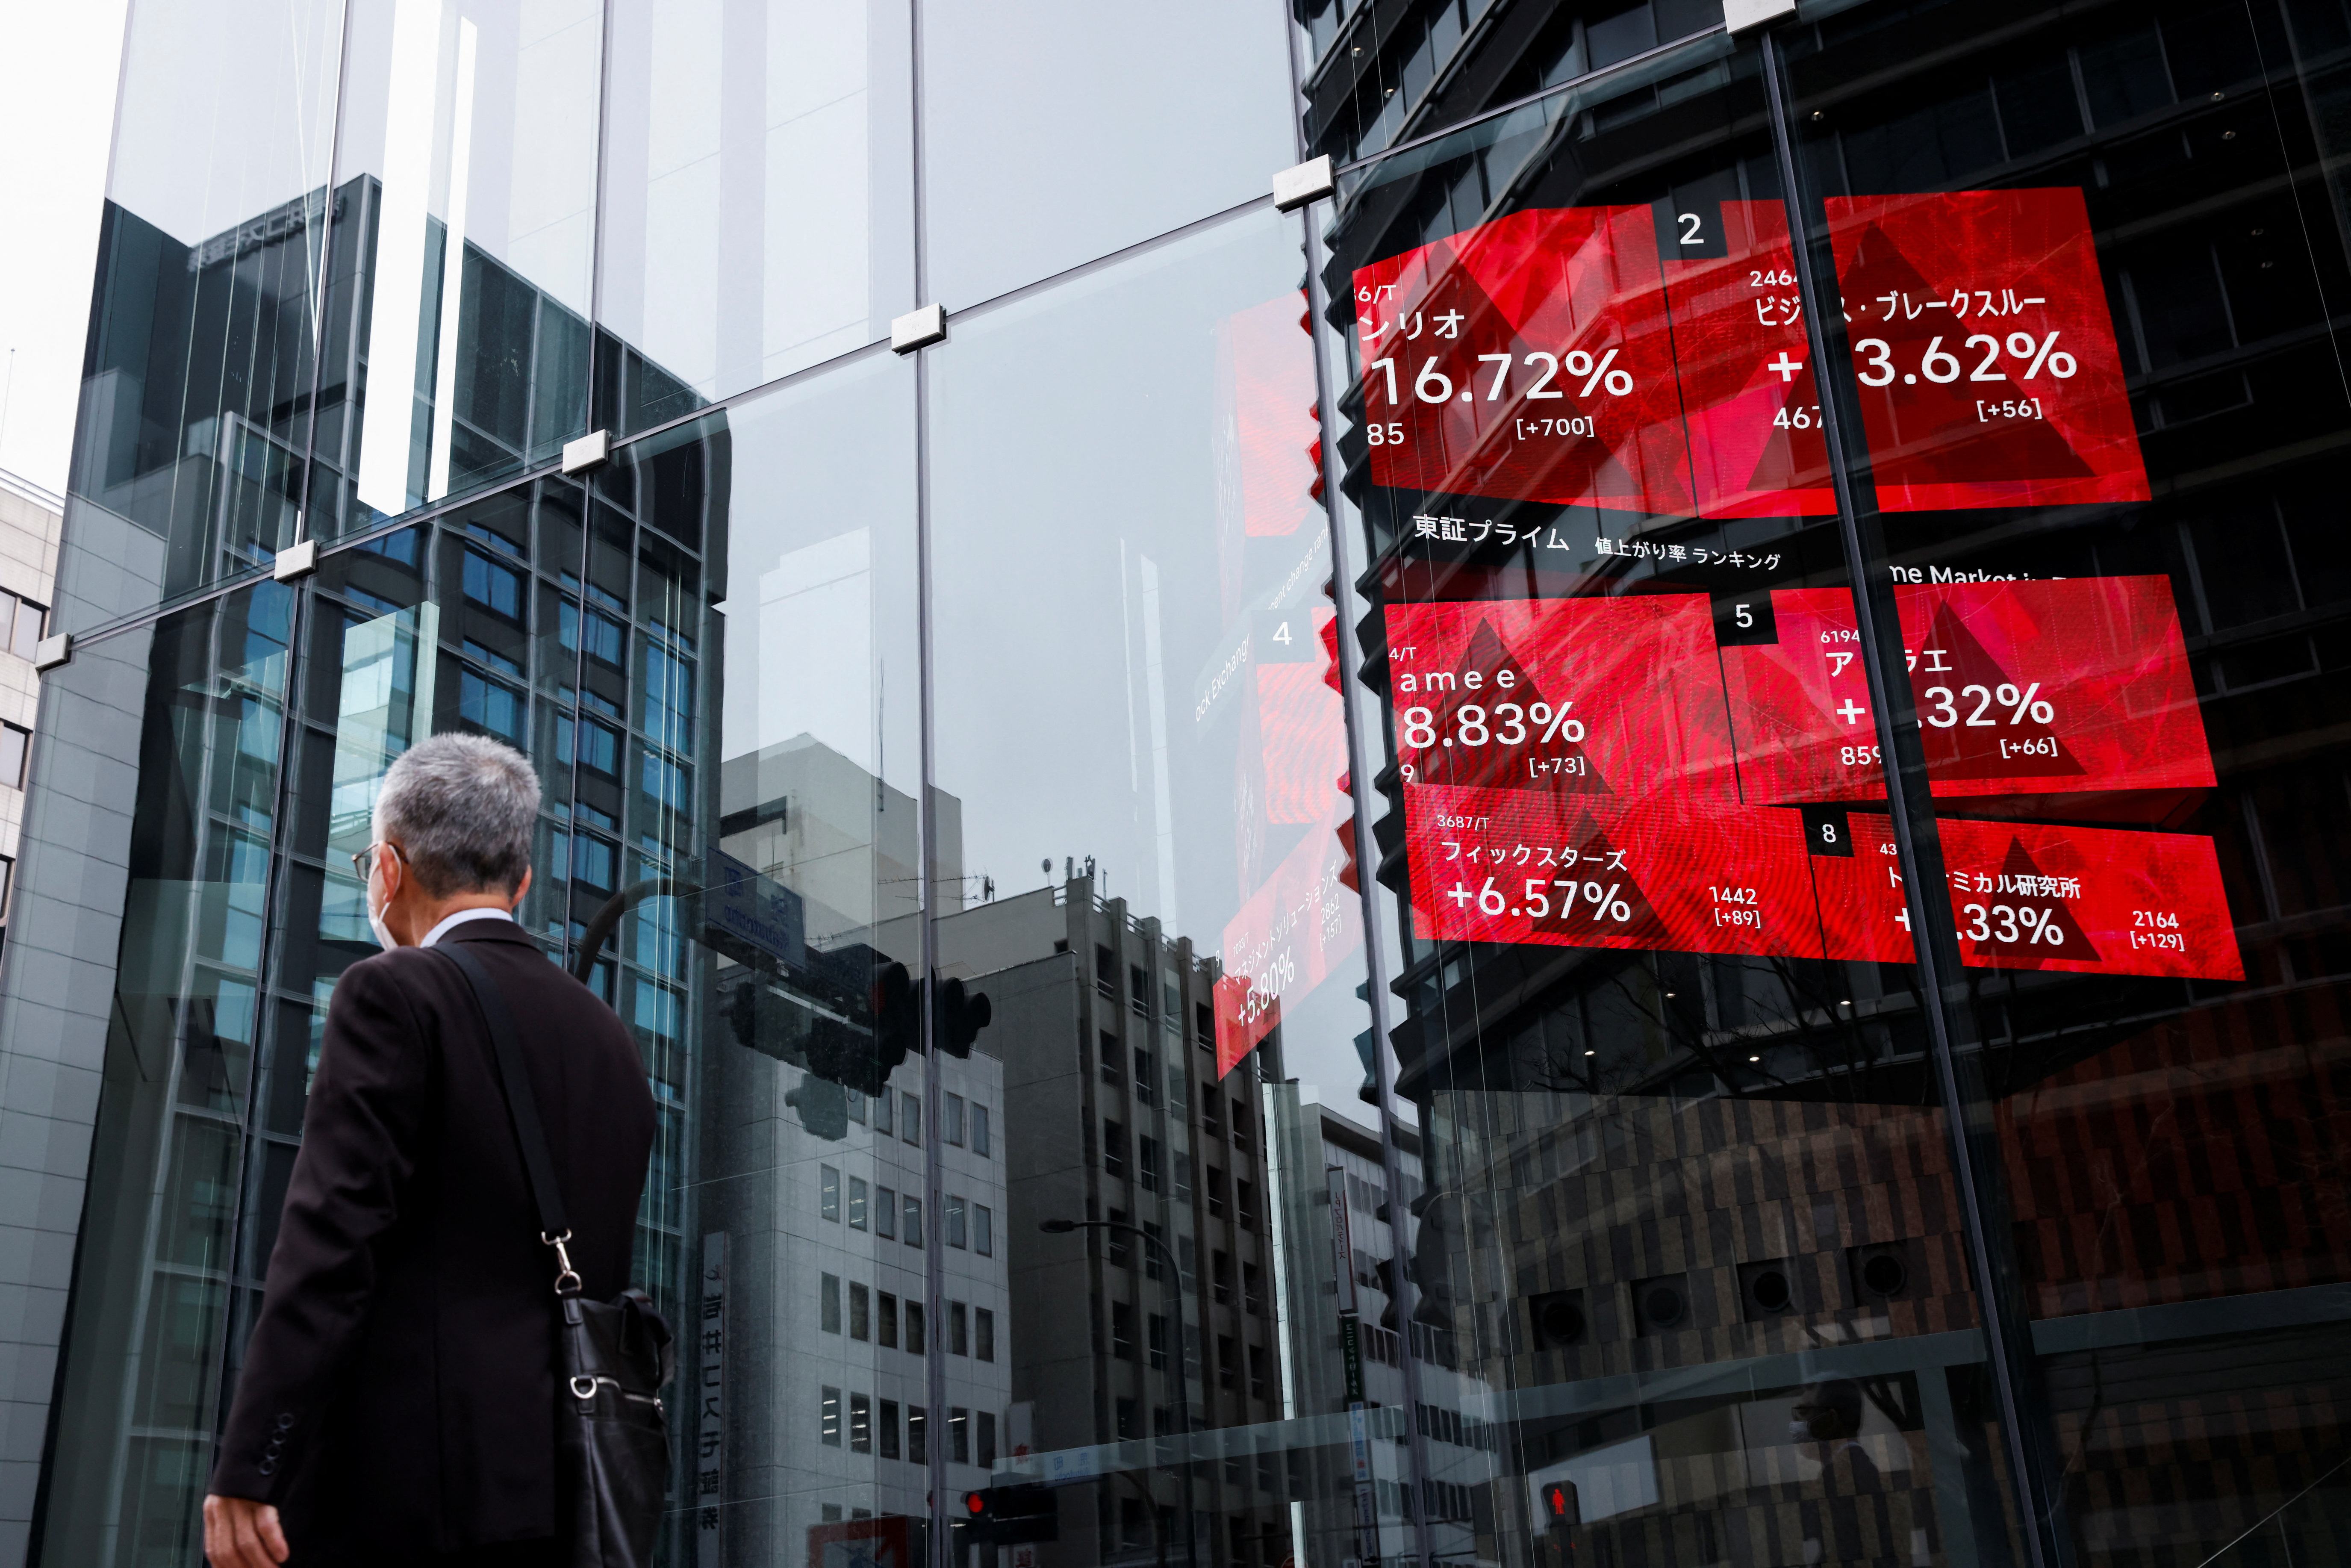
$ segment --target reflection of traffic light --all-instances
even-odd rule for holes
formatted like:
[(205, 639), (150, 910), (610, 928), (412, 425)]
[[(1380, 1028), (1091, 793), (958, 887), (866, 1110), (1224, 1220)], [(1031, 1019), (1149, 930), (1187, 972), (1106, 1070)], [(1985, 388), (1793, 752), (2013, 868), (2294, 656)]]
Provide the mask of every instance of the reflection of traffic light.
[(1058, 1540), (1058, 1504), (1051, 1489), (1040, 1483), (1018, 1483), (966, 1492), (956, 1523), (966, 1541), (977, 1544), (1013, 1544)]
[(936, 1040), (944, 1053), (967, 1059), (979, 1031), (992, 1020), (992, 1005), (985, 993), (967, 992), (963, 981), (957, 977), (950, 977), (938, 984)]
[(871, 1097), (885, 1092), (891, 1072), (904, 1061), (917, 1038), (915, 995), (905, 966), (862, 948), (851, 952), (851, 960), (863, 953), (864, 993), (847, 1003), (852, 1016), (847, 1020), (819, 1015), (811, 1024), (806, 1051), (807, 1066), (813, 1075)]
[(1551, 1559), (1563, 1568), (1576, 1561), (1575, 1529), (1581, 1522), (1576, 1487), (1570, 1481), (1555, 1480), (1541, 1487), (1541, 1499), (1546, 1536), (1553, 1550)]
[(753, 1049), (758, 1038), (758, 1005), (761, 988), (756, 975), (747, 973), (739, 977), (735, 984), (723, 989), (726, 999), (720, 1010), (737, 1044)]
[[(923, 1049), (922, 997), (906, 966), (861, 944), (810, 954), (809, 965), (741, 973), (722, 983), (713, 1019), (736, 1043), (808, 1071), (809, 1079), (791, 1099), (810, 1131), (828, 1137), (842, 1137), (842, 1091), (874, 1096), (887, 1092), (891, 1073)], [(967, 990), (960, 978), (948, 978), (935, 986), (938, 1044), (944, 1052), (967, 1058), (977, 1036), (991, 1021), (993, 1009), (986, 995)]]
[(846, 1092), (839, 1085), (810, 1073), (803, 1075), (799, 1084), (785, 1095), (786, 1103), (796, 1108), (805, 1130), (816, 1136), (840, 1142), (847, 1136), (847, 1113)]
[(880, 1092), (891, 1072), (919, 1047), (919, 1022), (914, 988), (906, 966), (893, 962), (876, 966), (870, 992), (873, 1027), (873, 1052), (876, 1063), (876, 1083), (871, 1092)]

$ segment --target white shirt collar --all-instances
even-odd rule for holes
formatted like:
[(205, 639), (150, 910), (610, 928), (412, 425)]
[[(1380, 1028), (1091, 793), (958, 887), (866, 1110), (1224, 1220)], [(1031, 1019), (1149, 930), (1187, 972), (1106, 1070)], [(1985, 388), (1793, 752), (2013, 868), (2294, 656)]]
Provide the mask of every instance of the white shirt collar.
[(507, 910), (494, 907), (476, 907), (458, 911), (445, 917), (429, 931), (418, 946), (424, 948), (433, 947), (445, 934), (457, 925), (469, 921), (490, 918), (512, 921), (513, 915)]

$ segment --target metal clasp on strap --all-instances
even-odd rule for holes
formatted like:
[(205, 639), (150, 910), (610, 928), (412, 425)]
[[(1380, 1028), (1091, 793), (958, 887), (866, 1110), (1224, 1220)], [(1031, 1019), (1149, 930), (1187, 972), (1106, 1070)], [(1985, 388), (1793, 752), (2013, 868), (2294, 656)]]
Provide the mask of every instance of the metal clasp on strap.
[(575, 1270), (569, 1258), (566, 1245), (573, 1234), (568, 1228), (560, 1237), (552, 1237), (541, 1232), (541, 1241), (555, 1249), (559, 1267), (554, 1288), (557, 1294), (563, 1295), (575, 1292), (581, 1289), (583, 1281)]

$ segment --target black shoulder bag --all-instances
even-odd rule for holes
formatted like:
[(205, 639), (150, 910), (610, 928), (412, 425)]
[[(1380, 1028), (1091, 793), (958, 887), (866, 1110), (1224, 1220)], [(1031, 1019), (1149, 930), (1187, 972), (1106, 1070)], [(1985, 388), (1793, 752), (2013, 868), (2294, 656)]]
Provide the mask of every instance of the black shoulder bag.
[(495, 1047), (496, 1064), (539, 1218), (541, 1241), (554, 1249), (559, 1268), (554, 1286), (560, 1351), (557, 1418), (559, 1532), (570, 1568), (643, 1568), (652, 1563), (665, 1498), (670, 1461), (664, 1409), (657, 1394), (673, 1375), (674, 1354), (671, 1331), (644, 1292), (632, 1287), (610, 1303), (587, 1301), (568, 1256), (569, 1228), (512, 1016), (495, 980), (462, 943), (438, 947), (456, 963), (473, 988)]

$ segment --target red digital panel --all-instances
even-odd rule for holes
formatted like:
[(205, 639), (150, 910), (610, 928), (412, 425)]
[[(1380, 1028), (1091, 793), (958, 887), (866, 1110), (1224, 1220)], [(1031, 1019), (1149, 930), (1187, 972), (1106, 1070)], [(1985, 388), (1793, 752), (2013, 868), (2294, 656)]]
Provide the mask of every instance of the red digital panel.
[[(1885, 797), (1851, 598), (1844, 590), (1789, 590), (1723, 603), (1693, 594), (1397, 605), (1388, 608), (1389, 676), (1416, 922), (1437, 938), (1909, 962), (1906, 907), (1886, 815), (1820, 809)], [(2172, 802), (2215, 781), (2168, 578), (2116, 578), (1896, 585), (1896, 596), (1935, 795), (1950, 798)], [(1967, 962), (1979, 967), (2229, 978), (2241, 977), (2211, 840), (2166, 832), (1946, 819), (1939, 826)]]
[(1431, 937), (1556, 946), (1820, 957), (1820, 935), (1802, 821), (1795, 811), (1722, 809), (1691, 813), (1672, 799), (1643, 800), (1428, 785), (1405, 789), (1406, 836), (1415, 918)]
[(1652, 211), (1646, 205), (1526, 210), (1357, 270), (1354, 280), (1371, 470), (1375, 484), (1405, 489), (1568, 503), (1647, 513), (1689, 514), (1687, 456)]
[[(1963, 963), (1973, 967), (2223, 979), (2244, 978), (2211, 839), (2152, 831), (1944, 819), (1938, 823)], [(1830, 957), (1909, 961), (1907, 919), (1887, 817), (1855, 812), (1847, 819), (1855, 853), (1849, 861), (1815, 857), (1825, 944)]]
[(1760, 803), (1884, 799), (1884, 784), (1851, 593), (1838, 589), (1778, 590), (1768, 595), (1777, 641), (1723, 645), (1720, 661), (1744, 800)]
[(1685, 811), (1739, 799), (1707, 596), (1668, 594), (1543, 601), (1466, 601), (1391, 606), (1386, 612), (1390, 695), (1395, 706), (1398, 758), (1407, 784), (1514, 789), (1550, 796), (1675, 801)]
[(1723, 257), (1666, 261), (1663, 282), (1671, 317), (1675, 360), (1686, 419), (1696, 510), (1705, 517), (1825, 515), (1835, 511), (1801, 296), (1796, 285), (1784, 208), (1779, 202), (1726, 201), (1720, 204)]
[(1896, 597), (1933, 792), (1939, 797), (2210, 788), (2215, 778), (2168, 578), (2140, 576), (2003, 582), (1896, 586)]
[(1825, 204), (1880, 507), (1891, 511), (2147, 500), (2150, 496), (2082, 192), (2071, 187), (1828, 199)]
[[(1813, 369), (1782, 204), (1732, 200), (1719, 204), (1722, 256), (1660, 260), (1655, 214), (1646, 206), (1527, 210), (1359, 269), (1354, 277), (1372, 477), (1381, 486), (1686, 516), (1814, 516), (1833, 511)], [(1891, 511), (2143, 500), (2149, 494), (2085, 204), (2077, 188), (1832, 198), (1826, 203), (1880, 507)]]
[(1890, 818), (1883, 814), (1856, 811), (1828, 824), (1849, 848), (1849, 854), (1822, 853), (1812, 858), (1824, 955), (1834, 959), (1898, 963), (1915, 962)]
[[(1431, 939), (1909, 963), (1908, 917), (1886, 816), (1855, 811), (1832, 829), (1851, 852), (1812, 854), (1803, 820), (1794, 810), (1756, 807), (1684, 816), (1668, 802), (1639, 804), (1430, 785), (1405, 792), (1415, 923)], [(2211, 840), (2198, 835), (1947, 819), (1938, 824), (1963, 962), (1972, 967), (2224, 979), (2243, 978)]]
[[(2211, 787), (2215, 779), (2168, 579), (2142, 577), (1896, 585), (1895, 594), (1934, 795), (1953, 798), (2177, 790)], [(1725, 646), (1721, 661), (1745, 800), (1761, 802), (1883, 799), (1884, 788), (1850, 595), (1844, 590), (1796, 590), (1771, 594), (1777, 643)], [(2151, 810), (2169, 803), (2150, 794)]]

